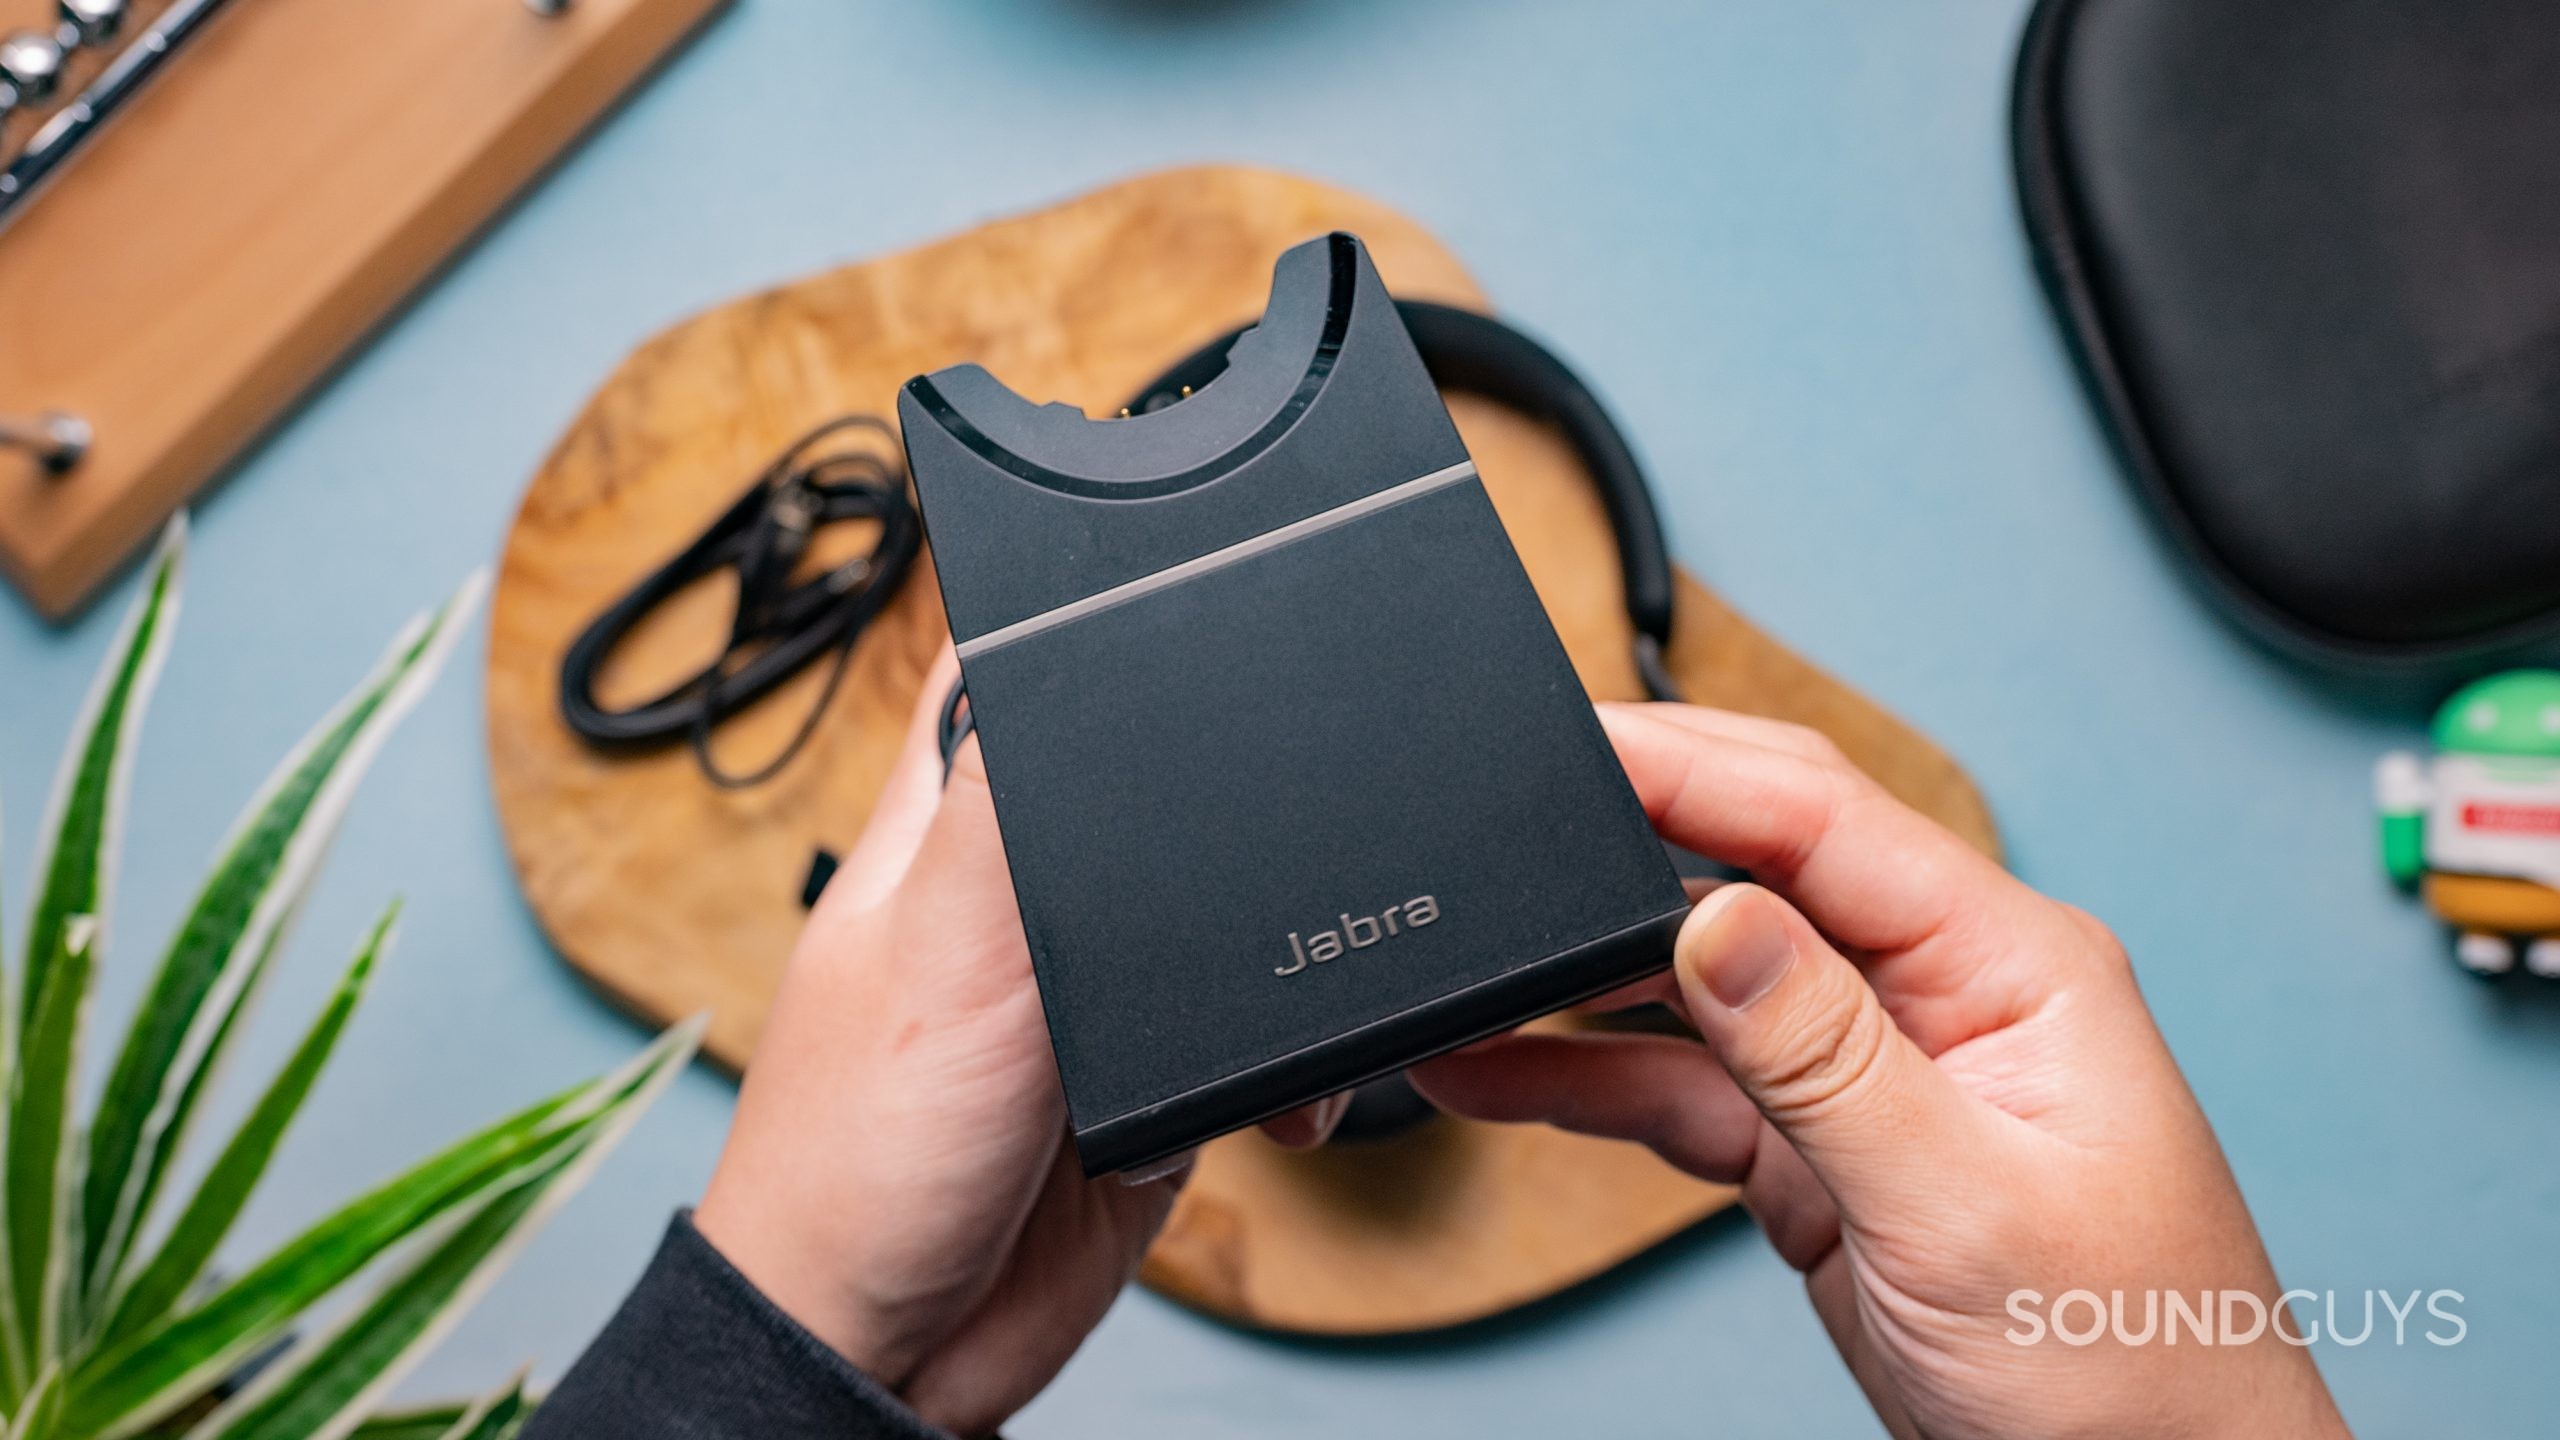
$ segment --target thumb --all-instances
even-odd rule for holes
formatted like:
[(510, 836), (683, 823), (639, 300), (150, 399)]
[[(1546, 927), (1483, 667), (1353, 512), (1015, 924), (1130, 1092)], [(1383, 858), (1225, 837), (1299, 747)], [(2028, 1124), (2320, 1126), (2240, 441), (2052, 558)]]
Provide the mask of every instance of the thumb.
[(1789, 904), (1756, 885), (1723, 886), (1699, 905), (1679, 934), (1674, 965), (1690, 1018), (1734, 1080), (1831, 1193), (1845, 1221), (1904, 1210), (1941, 1186), (1978, 1139), (1984, 1122), (1979, 1108), (1898, 1029), (1860, 973)]

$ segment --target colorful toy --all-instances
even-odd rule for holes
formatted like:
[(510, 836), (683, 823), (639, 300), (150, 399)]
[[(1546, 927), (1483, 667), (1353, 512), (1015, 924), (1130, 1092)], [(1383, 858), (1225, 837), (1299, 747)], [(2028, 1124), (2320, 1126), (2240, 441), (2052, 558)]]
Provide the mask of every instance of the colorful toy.
[(2526, 969), (2538, 976), (2560, 979), (2560, 670), (2518, 670), (2483, 679), (2460, 690), (2440, 708), (2432, 724), (2433, 760), (2403, 751), (2385, 755), (2376, 768), (2376, 787), (2384, 865), (2396, 883), (2418, 889), (2429, 909), (2457, 930), (2456, 956), (2465, 967), (2480, 974), (2501, 974), (2514, 967), (2521, 938)]

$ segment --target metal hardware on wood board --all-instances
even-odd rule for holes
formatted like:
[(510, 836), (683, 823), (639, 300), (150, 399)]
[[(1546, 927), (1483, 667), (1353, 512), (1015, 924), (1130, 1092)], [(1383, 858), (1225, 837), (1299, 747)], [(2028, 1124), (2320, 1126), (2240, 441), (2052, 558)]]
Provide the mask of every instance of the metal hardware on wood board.
[(26, 416), (0, 415), (0, 449), (17, 449), (35, 458), (48, 475), (60, 476), (75, 467), (86, 454), (94, 438), (91, 425), (78, 415), (58, 410), (49, 410)]
[[(0, 171), (0, 223), (134, 95), (185, 41), (197, 34), (228, 0), (180, 0), (120, 49), (83, 92), (52, 115)], [(31, 102), (49, 94), (58, 77), (66, 44), (103, 45), (121, 29), (124, 0), (58, 0), (60, 22), (54, 35), (27, 29), (0, 39), (0, 91), (13, 90), (20, 99)], [(49, 50), (53, 58), (52, 73), (40, 93), (17, 80), (17, 61), (36, 62)]]
[(50, 32), (35, 28), (19, 29), (0, 37), (0, 118), (21, 104), (39, 104), (53, 95), (71, 53), (77, 49), (104, 47), (119, 35), (128, 9), (128, 0), (56, 0), (57, 23)]

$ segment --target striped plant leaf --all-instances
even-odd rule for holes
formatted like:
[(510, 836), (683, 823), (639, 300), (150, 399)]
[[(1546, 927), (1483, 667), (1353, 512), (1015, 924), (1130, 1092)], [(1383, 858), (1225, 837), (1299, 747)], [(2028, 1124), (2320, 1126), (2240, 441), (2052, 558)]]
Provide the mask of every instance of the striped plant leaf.
[(476, 1410), (477, 1405), (444, 1404), (377, 1414), (352, 1431), (353, 1440), (441, 1440)]
[(47, 837), (36, 867), (37, 881), (16, 1013), (21, 1022), (35, 1009), (49, 967), (63, 950), (66, 931), (76, 916), (102, 924), (108, 907), (130, 779), (132, 752), (175, 627), (181, 594), (186, 525), (183, 514), (169, 524), (148, 565), (144, 592), (125, 617), (108, 661), (93, 684), (61, 766), (40, 833)]
[(196, 1110), (255, 997), (271, 956), (301, 905), (358, 783), (391, 730), (431, 683), (479, 601), (485, 577), (475, 576), (439, 610), (406, 628), (367, 679), (297, 746), (247, 806), (163, 958), (125, 1037), (92, 1122), (82, 1200), (82, 1294), (95, 1301), (115, 1286)]
[[(440, 1436), (438, 1440), (510, 1440), (530, 1417), (534, 1406), (524, 1391), (524, 1378), (520, 1373), (509, 1386), (482, 1401)], [(367, 1433), (363, 1426), (353, 1432), (360, 1437)]]
[(56, 954), (18, 1044), (9, 1096), (4, 1187), (12, 1261), (10, 1304), (19, 1321), (18, 1340), (26, 1349), (24, 1373), (37, 1373), (59, 1358), (60, 1322), (72, 1239), (62, 1229), (72, 1222), (76, 1129), (69, 1123), (80, 1035), (95, 972), (96, 925), (87, 916), (74, 916), (63, 930)]
[(350, 1431), (351, 1440), (507, 1440), (529, 1419), (536, 1404), (525, 1390), (525, 1375), (521, 1372), (506, 1385), (472, 1403), (443, 1405), (375, 1414)]
[[(407, 1263), (359, 1309), (340, 1324), (297, 1345), (191, 1433), (191, 1440), (341, 1440), (482, 1293), (543, 1221), (578, 1188), (694, 1054), (705, 1024), (698, 1017), (672, 1028), (643, 1053), (641, 1067), (570, 1145), (529, 1169), (460, 1216), (446, 1233), (420, 1245), (424, 1253)], [(501, 1433), (484, 1413), (479, 1427), (453, 1432), (474, 1437)]]
[(384, 913), (365, 939), (334, 992), (297, 1047), (202, 1180), (150, 1261), (117, 1296), (98, 1339), (108, 1345), (173, 1310), (207, 1265), (251, 1195), (292, 1120), (315, 1083), (360, 1000), (377, 961), (390, 945), (399, 910), (396, 904)]
[[(8, 1293), (8, 1252), (5, 1198), (0, 1196), (0, 1414), (22, 1414), (21, 1401), (30, 1387), (24, 1364), (25, 1349), (16, 1320), (14, 1304)], [(12, 1077), (0, 1085), (0, 1175), (4, 1175), (7, 1140), (7, 1090), (14, 1086), (15, 1025), (4, 957), (0, 957), (0, 1076)]]
[[(7, 1281), (0, 1289), (0, 1334), (9, 1355), (0, 1387), (12, 1400), (54, 1351), (68, 1257), (56, 1242), (67, 1215), (58, 1189), (66, 1173), (61, 1146), (75, 1131), (67, 1114), (88, 972), (102, 947), (136, 742), (174, 630), (181, 592), (186, 529), (183, 517), (171, 523), (147, 566), (144, 592), (130, 610), (77, 722), (48, 805), (22, 972), (15, 993), (1, 1008), (12, 1078), (6, 1105), (8, 1137), (0, 1146), (0, 1250), (5, 1250)], [(71, 983), (56, 984), (57, 971), (82, 970)], [(38, 1058), (39, 1044), (56, 1050)]]
[(347, 1433), (361, 1417), (377, 1377), (387, 1375), (407, 1355), (431, 1342), (440, 1315), (473, 1298), (465, 1293), (512, 1236), (525, 1229), (540, 1201), (570, 1172), (581, 1151), (573, 1148), (476, 1206), (421, 1256), (400, 1270), (350, 1319), (300, 1348), (254, 1383), (190, 1433), (190, 1440), (329, 1440)]
[(350, 1432), (351, 1440), (504, 1440), (515, 1433), (530, 1416), (534, 1404), (525, 1392), (525, 1376), (521, 1371), (503, 1387), (466, 1405), (447, 1405), (369, 1417)]
[(300, 1313), (373, 1263), (381, 1255), (478, 1196), (500, 1187), (526, 1167), (570, 1147), (586, 1126), (566, 1114), (574, 1091), (514, 1117), (432, 1158), (336, 1212), (194, 1307), (177, 1314), (151, 1317), (143, 1327), (93, 1354), (73, 1374), (73, 1420), (82, 1433), (101, 1430), (125, 1416), (147, 1424), (195, 1398), (287, 1330)]
[(37, 1378), (7, 1424), (4, 1440), (50, 1440), (58, 1434), (64, 1395), (62, 1371), (58, 1366), (47, 1366)]
[(618, 1071), (548, 1099), (469, 1137), (341, 1208), (194, 1308), (157, 1321), (89, 1357), (73, 1373), (65, 1423), (77, 1435), (111, 1437), (137, 1433), (199, 1396), (235, 1366), (283, 1333), (303, 1311), (395, 1247), (440, 1223), (463, 1224), (478, 1205), (571, 1154), (583, 1153), (600, 1132), (618, 1133), (697, 1046), (701, 1025), (696, 1021), (671, 1030)]

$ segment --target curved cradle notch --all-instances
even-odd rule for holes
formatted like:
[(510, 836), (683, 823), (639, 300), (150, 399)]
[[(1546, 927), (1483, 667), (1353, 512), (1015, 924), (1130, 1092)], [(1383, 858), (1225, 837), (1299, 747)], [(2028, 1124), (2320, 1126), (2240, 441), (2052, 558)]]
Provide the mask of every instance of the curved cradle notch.
[(1152, 412), (1099, 421), (1062, 402), (1035, 405), (978, 365), (964, 365), (909, 381), (907, 391), (925, 415), (973, 452), (1008, 474), (1049, 490), (1086, 499), (1139, 500), (1174, 494), (1224, 477), (1279, 441), (1306, 413), (1331, 376), (1349, 331), (1362, 256), (1355, 238), (1339, 232), (1285, 253), (1276, 266), (1271, 295), (1261, 320), (1236, 340), (1225, 373), (1186, 399), (1183, 413)]
[(899, 398), (899, 417), (955, 639), (963, 642), (1364, 500), (1408, 481), (1468, 463), (1468, 456), (1394, 303), (1360, 241), (1339, 232), (1295, 246), (1278, 257), (1262, 322), (1238, 343), (1228, 369), (1187, 398), (1125, 419), (1093, 420), (1069, 404), (1032, 404), (977, 365), (960, 365), (908, 381)]

